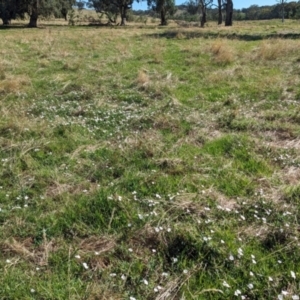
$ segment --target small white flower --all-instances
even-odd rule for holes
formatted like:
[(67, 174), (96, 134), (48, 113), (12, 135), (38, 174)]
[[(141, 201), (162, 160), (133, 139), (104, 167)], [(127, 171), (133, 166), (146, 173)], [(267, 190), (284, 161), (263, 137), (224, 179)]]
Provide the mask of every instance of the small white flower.
[(225, 241), (223, 240), (219, 241), (222, 243), (220, 244), (225, 244)]
[(252, 259), (252, 263), (255, 264), (256, 264), (256, 260), (254, 259)]
[(183, 272), (185, 274), (189, 273), (188, 272), (188, 270), (184, 269)]
[(164, 277), (168, 277), (169, 274), (167, 272), (163, 272), (162, 275)]
[(254, 274), (251, 270), (249, 273), (250, 276), (254, 276)]
[(122, 280), (126, 280), (126, 277), (123, 273), (121, 277)]
[(234, 261), (234, 256), (231, 254), (230, 253), (229, 260)]
[(228, 288), (230, 288), (230, 286), (224, 279), (223, 283), (223, 287), (224, 286)]
[(237, 289), (234, 293), (235, 296), (239, 296), (241, 293), (241, 291)]
[(285, 296), (289, 294), (288, 292), (283, 290), (282, 292), (281, 290), (281, 294)]
[(132, 300), (136, 300), (136, 298), (131, 296), (130, 297), (129, 299)]
[(253, 289), (254, 285), (251, 283), (246, 286), (250, 289)]
[(11, 263), (11, 260), (7, 259), (6, 262), (7, 263)]
[(176, 263), (178, 262), (178, 258), (174, 258), (176, 257), (172, 258), (173, 262)]
[(292, 300), (299, 300), (300, 299), (298, 295), (293, 295), (292, 298)]
[(280, 260), (278, 260), (278, 263), (281, 264), (283, 262)]
[(283, 295), (281, 294), (280, 295), (279, 294), (277, 298), (279, 299), (277, 300), (283, 300)]
[(86, 264), (84, 261), (83, 266), (86, 270), (89, 269), (88, 264), (87, 266), (87, 262)]
[(100, 253), (101, 252), (95, 251), (95, 255), (99, 255)]
[(271, 283), (273, 280), (273, 278), (269, 276), (268, 279)]
[(117, 274), (116, 273), (112, 273), (111, 272), (110, 277), (116, 277)]
[(133, 252), (133, 249), (131, 248), (128, 249), (129, 252)]
[(294, 271), (289, 272), (291, 273), (291, 277), (295, 279), (296, 279), (296, 275)]
[(171, 228), (167, 228), (167, 232), (171, 232)]
[(146, 285), (148, 285), (149, 284), (147, 280), (145, 279), (143, 279), (143, 283)]
[(32, 293), (35, 293), (35, 290), (34, 289), (30, 289), (31, 294)]
[(81, 258), (80, 255), (75, 255), (75, 258), (80, 259)]

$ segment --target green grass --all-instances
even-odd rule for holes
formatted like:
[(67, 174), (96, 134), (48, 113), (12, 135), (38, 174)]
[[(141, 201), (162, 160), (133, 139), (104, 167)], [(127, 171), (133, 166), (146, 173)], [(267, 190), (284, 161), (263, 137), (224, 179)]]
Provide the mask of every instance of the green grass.
[(299, 42), (295, 37), (298, 22), (288, 20), (283, 24), (274, 21), (237, 23), (231, 28), (221, 28), (212, 23), (206, 28), (180, 28), (173, 24), (167, 28), (158, 28), (154, 25), (123, 28), (66, 27), (54, 25), (35, 30), (25, 28), (0, 31), (5, 43), (1, 45), (0, 74), (0, 266), (3, 270), (0, 282), (0, 299), (134, 299), (241, 299), (276, 299), (287, 290), (289, 299), (299, 294), (300, 259), (299, 250), (299, 133), (299, 84), (297, 67)]

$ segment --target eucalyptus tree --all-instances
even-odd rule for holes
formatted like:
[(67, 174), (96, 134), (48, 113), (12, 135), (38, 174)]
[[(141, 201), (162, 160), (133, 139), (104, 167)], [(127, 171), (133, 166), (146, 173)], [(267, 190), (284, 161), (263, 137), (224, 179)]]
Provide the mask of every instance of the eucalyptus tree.
[(15, 18), (17, 13), (17, 1), (15, 0), (0, 0), (0, 18), (2, 19), (3, 23), (3, 25), (9, 25), (11, 21), (11, 20)]
[(200, 13), (200, 26), (203, 27), (204, 27), (206, 22), (207, 22), (207, 8), (212, 5), (213, 1), (214, 0), (189, 0), (186, 4), (188, 13), (193, 14)]
[(223, 3), (225, 7), (226, 16), (225, 19), (225, 26), (232, 26), (233, 12), (233, 1), (231, 0), (224, 0)]
[(75, 5), (75, 0), (0, 0), (0, 17), (3, 21), (3, 24), (10, 24), (11, 20), (17, 18), (23, 18), (27, 15), (29, 15), (29, 27), (37, 27), (37, 21), (39, 16), (43, 16), (47, 17), (51, 15), (57, 15), (58, 12), (66, 17), (68, 10), (72, 8), (73, 5)]
[(287, 2), (287, 0), (276, 0), (276, 1), (280, 7), (281, 11), (281, 16), (282, 22), (284, 22), (285, 6), (285, 5)]
[(167, 25), (167, 20), (168, 16), (172, 15), (176, 12), (175, 1), (176, 0), (147, 0), (148, 7), (160, 14), (161, 24), (162, 26)]
[(221, 25), (223, 21), (222, 8), (222, 0), (217, 0), (218, 4), (217, 3), (218, 11), (218, 25)]
[(116, 23), (116, 21), (119, 14), (121, 18), (121, 24), (119, 24), (123, 26), (126, 25), (126, 19), (127, 13), (132, 7), (134, 0), (88, 0), (88, 3), (89, 7), (93, 7), (94, 8), (96, 12), (106, 15), (110, 23)]

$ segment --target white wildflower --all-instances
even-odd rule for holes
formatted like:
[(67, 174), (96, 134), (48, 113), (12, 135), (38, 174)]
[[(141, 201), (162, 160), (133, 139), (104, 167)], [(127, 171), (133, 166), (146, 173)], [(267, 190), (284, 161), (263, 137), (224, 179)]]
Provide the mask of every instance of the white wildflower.
[(238, 288), (234, 293), (235, 296), (239, 296), (241, 293), (241, 292)]
[(296, 275), (294, 271), (289, 272), (291, 273), (291, 277), (295, 279), (296, 279)]
[(254, 285), (251, 283), (246, 286), (250, 289), (253, 289)]
[(83, 266), (86, 270), (89, 269), (88, 264), (87, 266), (87, 262), (86, 264), (84, 261)]
[(228, 288), (230, 288), (230, 285), (224, 280), (222, 284), (224, 284), (222, 285)]

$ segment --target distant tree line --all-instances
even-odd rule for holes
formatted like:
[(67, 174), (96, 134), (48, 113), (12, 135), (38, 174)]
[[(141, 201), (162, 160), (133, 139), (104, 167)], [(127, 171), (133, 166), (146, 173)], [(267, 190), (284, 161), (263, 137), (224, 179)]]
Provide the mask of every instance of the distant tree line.
[(95, 11), (101, 15), (105, 15), (109, 23), (117, 23), (117, 18), (121, 19), (120, 25), (125, 25), (127, 20), (128, 15), (132, 8), (133, 3), (143, 1), (147, 2), (149, 11), (134, 13), (145, 14), (154, 13), (158, 15), (162, 25), (167, 25), (168, 18), (182, 19), (188, 21), (200, 21), (200, 26), (204, 27), (207, 21), (214, 20), (221, 25), (224, 21), (225, 26), (231, 26), (234, 20), (258, 20), (280, 18), (288, 18), (300, 18), (300, 1), (287, 2), (287, 0), (274, 0), (274, 5), (270, 6), (263, 6), (253, 5), (249, 7), (238, 10), (234, 9), (233, 0), (188, 0), (185, 4), (178, 6), (175, 5), (175, 0), (78, 0), (0, 0), (0, 17), (5, 25), (9, 25), (13, 19), (21, 18), (19, 19), (29, 18), (29, 27), (37, 27), (37, 22), (39, 17), (48, 17), (53, 16), (57, 18), (67, 18), (68, 13), (76, 7), (79, 9), (88, 8), (95, 9)]
[[(263, 6), (253, 5), (247, 8), (239, 9), (232, 9), (232, 17), (231, 21), (238, 20), (257, 20), (280, 19), (284, 20), (285, 19), (300, 19), (300, 1), (296, 1), (288, 2), (285, 0), (274, 0), (274, 5), (268, 6)], [(205, 26), (204, 25), (206, 21), (215, 21), (219, 23), (217, 24), (222, 24), (222, 20), (226, 14), (226, 2), (219, 0), (217, 4), (211, 3), (213, 1), (205, 0), (189, 0), (183, 5), (179, 6), (182, 13), (176, 17), (183, 20), (190, 21), (200, 21), (201, 26)]]

